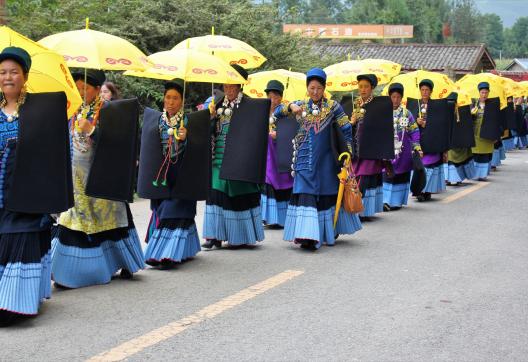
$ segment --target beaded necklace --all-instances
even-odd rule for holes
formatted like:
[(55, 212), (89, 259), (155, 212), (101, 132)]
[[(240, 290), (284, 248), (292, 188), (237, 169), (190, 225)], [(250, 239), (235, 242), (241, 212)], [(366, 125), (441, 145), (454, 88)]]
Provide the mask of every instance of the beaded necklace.
[[(24, 103), (26, 99), (27, 93), (26, 87), (25, 84), (23, 88), (22, 88), (16, 103), (15, 109), (12, 113), (8, 115), (4, 110), (4, 112), (7, 116), (7, 122), (12, 122), (19, 117), (19, 109)], [(7, 100), (3, 94), (2, 94), (0, 102), (0, 107), (3, 111), (7, 104)]]

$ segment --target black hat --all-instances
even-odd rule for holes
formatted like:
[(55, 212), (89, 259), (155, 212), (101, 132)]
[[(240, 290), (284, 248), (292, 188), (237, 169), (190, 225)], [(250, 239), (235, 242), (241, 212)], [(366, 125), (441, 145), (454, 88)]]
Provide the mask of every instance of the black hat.
[(490, 86), (488, 82), (480, 82), (478, 85), (478, 89), (479, 91), (483, 89), (485, 89), (489, 90), (490, 88)]
[(231, 65), (246, 81), (248, 78), (248, 73), (244, 68), (237, 64), (231, 64)]
[(271, 92), (269, 91), (274, 91), (279, 93), (282, 97), (284, 90), (284, 86), (280, 81), (276, 80), (270, 80), (267, 84), (265, 91), (267, 93)]
[(165, 93), (169, 90), (172, 89), (174, 89), (183, 96), (184, 88), (184, 80), (183, 80), (179, 78), (176, 78), (172, 80), (165, 83), (164, 85)]
[[(95, 69), (86, 69), (86, 83), (94, 87), (98, 87), (102, 86), (106, 79), (105, 73), (101, 70)], [(72, 76), (75, 81), (80, 80), (84, 81), (85, 77), (85, 69), (79, 69), (72, 71)]]
[(449, 101), (451, 101), (456, 102), (458, 99), (458, 93), (456, 92), (451, 92), (447, 97), (446, 99)]
[(392, 83), (389, 87), (388, 94), (390, 95), (394, 92), (398, 92), (403, 98), (404, 92), (404, 86), (400, 83)]
[(419, 84), (419, 88), (423, 87), (421, 86), (426, 86), (430, 88), (431, 92), (434, 88), (434, 82), (429, 79), (423, 79)]
[(22, 68), (25, 73), (28, 73), (31, 67), (32, 62), (31, 57), (27, 51), (22, 48), (18, 47), (5, 47), (0, 54), (0, 62), (5, 61), (3, 60), (9, 59), (13, 60), (19, 64)]
[(366, 80), (371, 84), (372, 88), (375, 88), (377, 86), (378, 82), (377, 76), (374, 74), (361, 74), (357, 76), (357, 80), (358, 82), (361, 80)]

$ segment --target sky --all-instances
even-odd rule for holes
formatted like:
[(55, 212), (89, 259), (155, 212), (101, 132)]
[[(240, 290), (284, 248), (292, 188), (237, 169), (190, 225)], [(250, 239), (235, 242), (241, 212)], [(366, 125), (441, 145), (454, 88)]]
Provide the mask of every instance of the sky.
[(504, 27), (511, 27), (515, 22), (518, 17), (524, 16), (528, 16), (528, 0), (475, 0), (476, 5), (482, 13), (494, 13), (498, 15), (502, 18)]

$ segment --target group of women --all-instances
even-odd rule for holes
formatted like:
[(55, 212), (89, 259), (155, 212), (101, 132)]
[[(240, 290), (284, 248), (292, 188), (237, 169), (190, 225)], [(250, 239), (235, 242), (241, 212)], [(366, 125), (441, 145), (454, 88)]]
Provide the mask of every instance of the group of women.
[[(125, 280), (147, 265), (169, 270), (177, 263), (193, 258), (202, 248), (253, 246), (264, 239), (264, 227), (284, 228), (284, 239), (314, 252), (324, 245), (333, 246), (339, 235), (353, 234), (377, 213), (399, 209), (407, 203), (411, 188), (418, 201), (430, 201), (431, 195), (445, 190), (446, 182), (455, 183), (468, 179), (484, 180), (490, 174), (495, 144), (501, 156), (501, 137), (493, 139), (480, 131), (495, 121), (485, 109), (496, 104), (488, 102), (489, 84), (479, 84), (480, 98), (471, 110), (471, 131), (475, 141), (466, 147), (449, 149), (445, 142), (439, 146), (425, 130), (443, 128), (437, 114), (459, 120), (461, 112), (447, 102), (439, 104), (429, 98), (435, 84), (426, 78), (419, 83), (422, 99), (416, 100), (416, 108), (402, 106), (405, 88), (399, 83), (390, 84), (388, 97), (373, 96), (379, 79), (373, 74), (358, 75), (359, 98), (341, 103), (325, 97), (326, 75), (322, 69), (312, 68), (306, 75), (307, 99), (290, 102), (283, 101), (284, 84), (271, 80), (265, 90), (268, 100), (252, 99), (243, 94), (243, 85), (224, 84), (222, 93), (210, 102), (205, 110), (189, 113), (184, 111), (184, 81), (176, 79), (165, 84), (162, 111), (145, 108), (141, 135), (137, 191), (139, 196), (149, 199), (152, 214), (146, 237), (147, 247), (143, 252), (129, 206), (129, 190), (123, 194), (124, 184), (107, 186), (103, 175), (109, 170), (113, 158), (104, 144), (119, 142), (119, 134), (137, 127), (137, 116), (130, 112), (130, 102), (120, 101), (115, 88), (106, 82), (103, 71), (91, 70), (71, 73), (86, 103), (67, 121), (64, 94), (55, 94), (56, 102), (38, 102), (39, 97), (27, 94), (25, 86), (32, 59), (23, 48), (8, 47), (0, 53), (0, 85), (2, 92), (0, 115), (0, 322), (5, 326), (24, 316), (37, 315), (40, 302), (51, 296), (51, 280), (59, 288), (68, 289), (108, 283), (117, 272)], [(348, 170), (358, 181), (364, 209), (360, 214), (340, 208), (334, 224), (340, 179), (336, 176), (343, 165), (342, 154), (351, 160)], [(48, 198), (43, 192), (32, 194), (28, 175), (37, 175), (44, 185), (55, 185)], [(54, 146), (32, 149), (30, 144), (45, 145), (46, 137), (36, 137), (29, 124), (44, 124)], [(195, 220), (197, 203), (206, 200), (202, 246)], [(133, 142), (122, 150), (130, 161), (124, 172), (135, 171), (138, 143)], [(52, 171), (42, 171), (40, 159), (54, 159)], [(526, 135), (516, 134), (513, 145), (526, 146)], [(525, 108), (518, 100), (514, 110), (525, 119)], [(246, 80), (249, 74), (242, 68), (234, 64), (235, 69)], [(49, 122), (51, 113), (58, 122)]]

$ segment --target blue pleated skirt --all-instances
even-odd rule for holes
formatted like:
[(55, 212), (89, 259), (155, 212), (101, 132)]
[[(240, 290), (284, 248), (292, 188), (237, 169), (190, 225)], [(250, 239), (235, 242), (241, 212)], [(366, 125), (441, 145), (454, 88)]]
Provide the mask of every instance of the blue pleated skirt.
[(490, 164), (491, 167), (497, 167), (501, 165), (501, 160), (500, 149), (494, 149), (492, 156), (492, 158)]
[[(335, 229), (334, 230), (333, 222), (335, 211), (335, 196), (332, 205), (326, 208), (329, 204), (325, 205), (323, 209), (317, 206), (317, 195), (299, 194), (303, 196), (296, 203), (291, 202), (288, 207), (284, 231), (284, 240), (293, 242), (299, 239), (305, 239), (317, 241), (316, 248), (320, 248), (323, 244), (334, 245), (336, 235), (350, 234), (354, 233), (362, 228), (361, 222), (358, 215), (346, 212), (342, 206), (340, 210), (339, 215)], [(295, 194), (293, 199), (299, 199)]]
[(44, 232), (17, 233), (0, 235), (0, 260), (0, 310), (23, 315), (37, 315), (41, 301), (51, 298), (51, 264), (50, 235), (49, 230)]
[(288, 207), (288, 201), (278, 201), (274, 198), (267, 196), (269, 195), (261, 194), (261, 207), (262, 219), (265, 224), (270, 225), (278, 225), (283, 227), (285, 223), (286, 215)]
[(451, 183), (457, 183), (465, 181), (463, 180), (468, 180), (473, 179), (475, 172), (475, 162), (472, 160), (468, 160), (470, 161), (458, 165), (453, 163), (443, 164), (445, 180)]
[(364, 217), (369, 217), (373, 216), (377, 213), (383, 213), (384, 194), (384, 190), (383, 186), (378, 186), (374, 188), (366, 188), (363, 194), (362, 200), (364, 208), (364, 210), (360, 215)]
[(505, 151), (510, 151), (514, 149), (515, 148), (515, 144), (514, 139), (512, 136), (511, 138), (505, 139), (502, 140), (503, 148), (504, 146)]
[(426, 185), (423, 190), (424, 193), (440, 193), (446, 190), (445, 178), (444, 173), (443, 163), (439, 165), (434, 167), (425, 167), (427, 182), (426, 180)]
[(410, 182), (404, 183), (394, 183), (383, 182), (383, 203), (388, 205), (392, 207), (401, 207), (407, 205), (410, 191)]
[(475, 162), (475, 173), (473, 179), (476, 180), (481, 179), (485, 179), (489, 176), (491, 168), (491, 163), (489, 162)]
[(506, 150), (504, 146), (504, 143), (499, 149), (500, 160), (502, 160), (500, 161), (506, 160)]
[(155, 229), (148, 241), (147, 247), (145, 251), (145, 259), (148, 264), (157, 264), (165, 260), (169, 260), (173, 262), (180, 262), (184, 260), (192, 258), (201, 251), (200, 242), (197, 229), (194, 221), (190, 226), (183, 228), (173, 228), (164, 227)]
[(132, 273), (134, 273), (145, 267), (143, 254), (140, 241), (137, 232), (135, 228), (128, 228), (126, 236), (118, 240), (108, 240), (95, 243), (96, 245), (92, 247), (69, 245), (61, 242), (61, 229), (52, 241), (52, 276), (54, 281), (61, 285), (71, 288), (77, 288), (109, 283), (113, 275), (120, 269), (125, 269)]
[(204, 218), (203, 237), (209, 240), (227, 241), (229, 245), (237, 246), (240, 245), (254, 245), (258, 242), (264, 240), (264, 233), (260, 203), (260, 194), (252, 194), (230, 197), (220, 191), (212, 190), (206, 205)]

